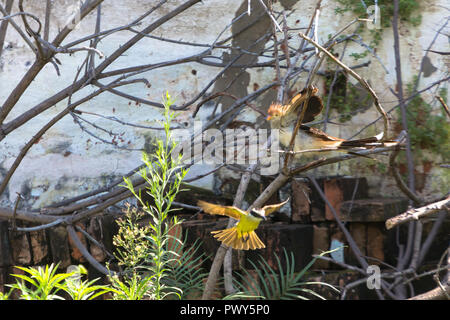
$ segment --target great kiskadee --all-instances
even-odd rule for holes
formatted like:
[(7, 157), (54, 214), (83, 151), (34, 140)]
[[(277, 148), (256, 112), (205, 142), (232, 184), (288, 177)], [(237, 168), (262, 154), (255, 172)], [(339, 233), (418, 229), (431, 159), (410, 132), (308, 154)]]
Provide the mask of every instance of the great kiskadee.
[(226, 245), (235, 249), (244, 250), (265, 248), (264, 243), (259, 238), (255, 232), (262, 220), (266, 220), (266, 216), (275, 211), (287, 203), (289, 199), (281, 203), (280, 204), (268, 205), (260, 209), (252, 209), (248, 212), (233, 206), (224, 206), (213, 204), (203, 201), (198, 201), (198, 206), (202, 208), (204, 212), (215, 215), (222, 215), (230, 217), (239, 221), (236, 225), (227, 229), (211, 232), (215, 238), (222, 242)]
[[(272, 129), (279, 129), (279, 135), (280, 143), (284, 146), (288, 148), (299, 114), (302, 110), (301, 105), (307, 105), (302, 123), (307, 123), (312, 121), (323, 111), (323, 104), (321, 98), (317, 95), (318, 89), (312, 86), (304, 89), (293, 97), (287, 105), (283, 105), (274, 103), (269, 107), (267, 120), (270, 122)], [(392, 141), (381, 141), (383, 134), (367, 138), (351, 140), (347, 140), (331, 136), (318, 129), (301, 124), (295, 139), (293, 151), (298, 153), (305, 150), (316, 150), (323, 149), (343, 151), (355, 148), (371, 148), (395, 144), (398, 142)]]

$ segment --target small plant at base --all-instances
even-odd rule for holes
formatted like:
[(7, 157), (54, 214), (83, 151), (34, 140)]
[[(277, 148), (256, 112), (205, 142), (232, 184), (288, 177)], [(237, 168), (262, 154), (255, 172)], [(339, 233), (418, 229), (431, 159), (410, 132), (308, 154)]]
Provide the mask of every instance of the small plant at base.
[[(7, 286), (20, 291), (20, 298), (26, 300), (52, 300), (56, 299), (63, 300), (63, 297), (55, 294), (63, 288), (63, 281), (75, 273), (62, 273), (58, 274), (56, 273), (58, 265), (51, 264), (50, 266), (46, 265), (45, 267), (29, 268), (16, 266), (16, 268), (25, 272), (25, 274), (13, 274), (14, 277), (22, 280), (23, 281), (17, 280), (15, 284)], [(31, 288), (27, 287), (25, 283), (31, 286)]]
[[(293, 253), (289, 255), (284, 248), (284, 253), (286, 265), (285, 272), (279, 257), (275, 254), (279, 272), (276, 272), (262, 256), (256, 265), (253, 261), (249, 261), (256, 273), (256, 280), (248, 271), (244, 269), (244, 273), (238, 275), (239, 280), (234, 278), (236, 287), (241, 291), (224, 298), (229, 299), (249, 298), (254, 299), (259, 298), (273, 300), (285, 300), (298, 299), (307, 300), (309, 299), (305, 294), (324, 300), (326, 299), (311, 289), (306, 287), (310, 285), (321, 285), (326, 286), (339, 293), (338, 289), (331, 285), (323, 282), (318, 282), (302, 281), (303, 277), (318, 258), (314, 257), (299, 273), (295, 273), (295, 261)], [(331, 252), (342, 248), (338, 248), (333, 250), (322, 253), (318, 256), (322, 256)]]
[(82, 275), (87, 275), (87, 269), (82, 265), (77, 265), (75, 270), (70, 273), (71, 274), (65, 281), (65, 285), (61, 288), (68, 293), (72, 300), (93, 300), (93, 299), (111, 291), (110, 287), (103, 285), (94, 285), (98, 280), (98, 278), (91, 280), (82, 280)]
[(12, 274), (17, 279), (16, 283), (12, 285), (7, 285), (12, 288), (9, 293), (0, 295), (0, 299), (7, 300), (13, 290), (19, 290), (20, 294), (20, 299), (29, 300), (64, 300), (63, 296), (56, 294), (61, 290), (67, 292), (70, 297), (74, 300), (90, 300), (110, 291), (109, 286), (97, 285), (93, 284), (99, 279), (81, 281), (81, 276), (87, 274), (86, 269), (81, 265), (76, 267), (74, 271), (66, 273), (57, 273), (58, 265), (51, 264), (50, 266), (31, 268), (17, 266), (15, 267), (25, 272), (25, 274)]

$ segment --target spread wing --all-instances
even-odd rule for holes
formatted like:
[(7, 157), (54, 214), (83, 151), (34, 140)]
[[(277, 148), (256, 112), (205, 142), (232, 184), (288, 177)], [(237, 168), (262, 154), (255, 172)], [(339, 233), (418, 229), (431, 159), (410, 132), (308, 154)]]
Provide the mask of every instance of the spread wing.
[(318, 91), (318, 89), (313, 87), (303, 89), (300, 93), (299, 93), (294, 96), (289, 103), (289, 112), (297, 112), (300, 105), (305, 101), (307, 96), (307, 92), (310, 91), (310, 96), (304, 118), (302, 122), (307, 123), (313, 121), (315, 117), (321, 113), (323, 109), (323, 103), (320, 97), (315, 95)]
[(289, 198), (283, 202), (278, 204), (268, 205), (263, 207), (262, 210), (264, 212), (265, 216), (269, 215), (271, 213), (276, 211), (284, 205), (289, 201)]
[(223, 206), (210, 203), (200, 200), (196, 204), (201, 207), (204, 211), (204, 212), (215, 215), (222, 215), (230, 217), (234, 219), (239, 220), (241, 219), (242, 215), (246, 215), (248, 214), (244, 211), (232, 206)]

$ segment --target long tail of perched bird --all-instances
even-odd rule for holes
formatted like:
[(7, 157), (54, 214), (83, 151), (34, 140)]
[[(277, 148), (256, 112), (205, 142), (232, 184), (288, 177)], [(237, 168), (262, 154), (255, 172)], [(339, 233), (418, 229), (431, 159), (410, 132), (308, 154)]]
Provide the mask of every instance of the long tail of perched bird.
[(290, 143), (296, 124), (298, 118), (303, 108), (306, 108), (303, 120), (295, 137), (293, 152), (299, 152), (312, 151), (320, 149), (324, 150), (328, 149), (340, 151), (356, 148), (361, 148), (368, 149), (378, 147), (384, 147), (397, 144), (397, 141), (388, 141), (383, 139), (383, 134), (361, 139), (349, 140), (331, 136), (320, 130), (303, 124), (313, 121), (323, 110), (323, 104), (321, 98), (317, 95), (318, 89), (314, 87), (310, 87), (303, 90), (293, 97), (287, 105), (273, 104), (269, 107), (267, 120), (270, 122), (272, 129), (279, 129), (279, 136), (280, 142), (283, 146), (288, 147)]

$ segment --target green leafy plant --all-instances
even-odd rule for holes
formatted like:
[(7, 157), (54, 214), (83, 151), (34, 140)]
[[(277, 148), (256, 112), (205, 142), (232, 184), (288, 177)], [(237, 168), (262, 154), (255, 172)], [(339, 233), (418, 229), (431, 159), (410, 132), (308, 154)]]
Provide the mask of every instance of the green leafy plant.
[(52, 264), (44, 267), (31, 268), (16, 266), (26, 274), (11, 274), (17, 279), (15, 284), (7, 285), (13, 289), (10, 292), (3, 294), (0, 298), (5, 300), (8, 299), (13, 290), (19, 290), (20, 294), (20, 299), (29, 300), (64, 300), (65, 298), (57, 293), (61, 291), (65, 292), (74, 300), (91, 300), (111, 290), (108, 286), (94, 284), (98, 279), (81, 281), (82, 276), (87, 274), (86, 269), (81, 265), (75, 268), (72, 272), (64, 273), (57, 273), (58, 265)]
[[(312, 296), (324, 300), (326, 299), (307, 286), (313, 285), (323, 285), (337, 292), (340, 291), (333, 286), (323, 282), (318, 282), (304, 281), (303, 278), (305, 274), (311, 267), (318, 258), (314, 257), (299, 273), (295, 273), (295, 259), (293, 253), (288, 254), (284, 248), (284, 254), (286, 265), (284, 269), (279, 257), (275, 255), (278, 267), (278, 271), (274, 270), (262, 256), (257, 263), (249, 261), (256, 274), (256, 279), (253, 278), (249, 271), (245, 270), (234, 279), (235, 285), (239, 292), (230, 296), (226, 297), (227, 299), (236, 298), (259, 298), (273, 300), (286, 300), (299, 299), (308, 300)], [(330, 253), (331, 251), (323, 252), (320, 256)]]
[[(420, 2), (416, 0), (399, 0), (399, 18), (403, 21), (410, 23), (414, 26), (420, 25), (421, 21), (421, 15), (417, 12), (420, 8)], [(334, 11), (337, 13), (343, 13), (349, 11), (360, 17), (363, 17), (367, 15), (366, 8), (360, 0), (336, 0), (343, 7), (339, 7)], [(385, 28), (390, 26), (394, 10), (394, 6), (393, 1), (385, 0), (378, 0), (378, 5), (380, 9), (381, 21), (381, 27)], [(366, 2), (366, 5), (374, 4), (373, 0), (371, 3)]]
[(204, 288), (203, 281), (208, 274), (201, 266), (203, 260), (207, 258), (206, 253), (200, 253), (201, 241), (197, 240), (193, 245), (188, 248), (185, 247), (186, 239), (182, 242), (175, 242), (172, 251), (177, 252), (178, 260), (171, 267), (169, 270), (169, 274), (167, 278), (167, 283), (173, 287), (179, 288), (181, 292), (180, 299), (188, 299), (199, 298)]
[[(441, 156), (444, 159), (450, 159), (450, 148), (448, 142), (450, 135), (450, 126), (446, 119), (446, 115), (443, 109), (439, 112), (433, 112), (433, 106), (425, 101), (420, 95), (417, 95), (409, 101), (407, 108), (407, 117), (408, 133), (410, 137), (411, 147), (418, 159), (425, 159), (429, 151)], [(413, 95), (414, 82), (418, 81), (416, 76), (412, 82), (407, 85), (407, 89), (408, 95)], [(401, 130), (401, 113), (399, 109), (397, 111), (397, 127)], [(439, 94), (445, 101), (447, 93), (445, 89), (441, 89)]]
[(65, 283), (62, 289), (70, 296), (72, 300), (92, 300), (106, 293), (111, 292), (111, 287), (104, 285), (94, 285), (100, 279), (98, 278), (91, 280), (82, 280), (82, 276), (87, 274), (86, 268), (82, 265), (78, 265), (74, 271), (70, 273), (71, 275), (65, 279)]
[[(338, 116), (339, 122), (343, 123), (348, 121), (358, 112), (364, 111), (362, 109), (370, 107), (371, 98), (369, 94), (366, 93), (362, 94), (358, 87), (349, 82), (344, 74), (340, 74), (335, 81), (330, 102), (330, 106), (331, 110), (336, 110), (336, 115)], [(332, 75), (325, 78), (325, 86), (327, 89), (328, 93), (324, 96), (323, 101), (328, 101), (329, 92), (328, 88), (330, 88), (333, 81), (333, 75)]]
[[(176, 146), (172, 139), (170, 125), (176, 114), (169, 109), (173, 102), (168, 92), (164, 101), (164, 121), (160, 123), (164, 126), (165, 140), (156, 140), (156, 145), (152, 154), (143, 152), (142, 157), (145, 166), (139, 173), (147, 185), (145, 189), (146, 194), (150, 196), (151, 202), (145, 201), (141, 191), (134, 188), (131, 179), (125, 178), (125, 185), (137, 199), (142, 208), (142, 212), (135, 208), (128, 208), (125, 218), (119, 221), (119, 232), (114, 238), (114, 243), (118, 249), (116, 255), (120, 266), (124, 267), (121, 277), (117, 276), (110, 277), (116, 291), (115, 298), (120, 299), (166, 299), (174, 297), (181, 299), (186, 297), (196, 290), (200, 290), (199, 285), (204, 274), (200, 269), (201, 257), (197, 255), (198, 244), (185, 249), (185, 241), (181, 240), (177, 235), (181, 222), (176, 216), (171, 214), (174, 210), (172, 204), (181, 187), (181, 183), (188, 171), (182, 167), (181, 156), (172, 157), (173, 151)], [(148, 217), (150, 221), (146, 226), (139, 222)]]
[(117, 220), (117, 223), (119, 227), (117, 234), (113, 238), (113, 243), (116, 248), (115, 256), (118, 260), (120, 265), (124, 267), (126, 272), (130, 270), (138, 270), (148, 256), (146, 245), (145, 247), (147, 237), (150, 231), (150, 226), (141, 226), (138, 222), (145, 217), (145, 213), (140, 211), (136, 208), (134, 208), (127, 204), (124, 217)]
[(21, 294), (20, 298), (27, 300), (45, 300), (62, 299), (64, 298), (56, 294), (59, 291), (64, 287), (64, 281), (69, 277), (76, 273), (57, 273), (58, 265), (51, 264), (50, 266), (46, 265), (45, 267), (30, 268), (17, 266), (16, 268), (25, 272), (25, 274), (13, 274), (14, 278), (22, 279), (9, 287), (20, 290)]
[[(153, 251), (151, 242), (147, 238), (152, 229), (144, 223), (146, 215), (135, 208), (128, 206), (125, 216), (117, 221), (119, 226), (119, 230), (113, 241), (117, 249), (115, 254), (119, 261), (119, 264), (124, 267), (123, 276), (113, 275), (110, 279), (114, 288), (114, 299), (121, 300), (139, 300), (147, 298), (151, 298), (150, 292), (152, 292), (153, 285), (148, 266)], [(203, 253), (199, 253), (201, 242), (197, 241), (191, 246), (185, 247), (186, 237), (183, 241), (175, 240), (167, 242), (167, 254), (163, 255), (163, 259), (168, 262), (166, 267), (165, 276), (162, 282), (167, 286), (166, 289), (175, 288), (178, 298), (182, 299), (196, 297), (203, 288), (203, 279), (206, 275), (201, 266), (202, 261), (207, 256)]]
[(12, 290), (8, 292), (0, 292), (0, 300), (8, 300), (10, 295), (12, 292)]
[(127, 275), (121, 279), (118, 275), (114, 275), (109, 278), (113, 287), (112, 291), (114, 300), (141, 300), (148, 296), (148, 292), (151, 284), (152, 277), (148, 276), (144, 277), (136, 272), (135, 270), (131, 275)]
[[(371, 48), (375, 48), (380, 42), (382, 38), (382, 33), (384, 29), (390, 27), (393, 15), (394, 9), (393, 1), (385, 0), (378, 0), (378, 3), (380, 15), (380, 29), (368, 30), (371, 36), (371, 41), (369, 45)], [(404, 22), (408, 23), (415, 27), (420, 26), (422, 18), (420, 14), (420, 1), (416, 0), (399, 0), (399, 19)], [(341, 14), (349, 11), (355, 14), (355, 16), (362, 18), (367, 17), (366, 8), (360, 0), (336, 0), (340, 6), (335, 9), (336, 14)], [(353, 53), (349, 55), (357, 60), (366, 57), (370, 52), (367, 50), (361, 53)], [(361, 25), (359, 32), (363, 31), (364, 25)], [(369, 3), (366, 1), (367, 6), (374, 4), (374, 2)]]

